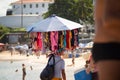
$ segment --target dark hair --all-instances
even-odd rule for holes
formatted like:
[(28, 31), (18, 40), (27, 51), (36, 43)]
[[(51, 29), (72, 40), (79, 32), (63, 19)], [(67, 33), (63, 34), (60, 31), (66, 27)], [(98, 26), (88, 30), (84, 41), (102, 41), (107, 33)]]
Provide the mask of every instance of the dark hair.
[(25, 64), (22, 64), (22, 66), (25, 66)]
[(86, 64), (89, 64), (90, 62), (90, 60), (86, 60)]
[(60, 48), (58, 52), (61, 53), (62, 51), (66, 51), (64, 50), (66, 49), (62, 48), (61, 49)]

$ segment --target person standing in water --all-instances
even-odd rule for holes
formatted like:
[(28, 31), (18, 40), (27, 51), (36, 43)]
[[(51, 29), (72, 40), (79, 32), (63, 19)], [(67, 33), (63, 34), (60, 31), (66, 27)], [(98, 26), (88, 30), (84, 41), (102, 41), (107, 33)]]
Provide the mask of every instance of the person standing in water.
[(25, 64), (22, 64), (22, 71), (23, 73), (22, 80), (25, 80), (26, 73), (26, 69)]

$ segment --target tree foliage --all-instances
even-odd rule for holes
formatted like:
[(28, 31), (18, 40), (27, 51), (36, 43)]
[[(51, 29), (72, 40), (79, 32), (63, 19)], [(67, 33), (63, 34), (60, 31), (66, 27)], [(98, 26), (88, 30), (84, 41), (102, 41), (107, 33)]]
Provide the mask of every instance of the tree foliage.
[(80, 21), (80, 20), (86, 23), (86, 22), (89, 23), (93, 23), (93, 7), (92, 0), (55, 0), (55, 2), (49, 6), (48, 12), (44, 14), (44, 16), (45, 18), (53, 14), (56, 14), (58, 16), (71, 20), (79, 23)]
[(0, 25), (0, 40), (5, 34), (10, 32), (10, 28), (8, 28), (2, 25)]
[(12, 28), (1, 25), (0, 26), (0, 39), (2, 39), (3, 38), (5, 34), (13, 32), (13, 33), (16, 32), (25, 31), (25, 29), (23, 28)]

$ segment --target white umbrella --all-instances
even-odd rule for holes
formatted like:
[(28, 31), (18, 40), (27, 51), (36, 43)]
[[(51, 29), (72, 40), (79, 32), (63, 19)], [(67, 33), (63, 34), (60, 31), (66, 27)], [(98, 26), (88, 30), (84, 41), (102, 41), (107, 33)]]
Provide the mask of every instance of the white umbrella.
[(43, 32), (56, 31), (66, 30), (70, 30), (83, 27), (83, 26), (78, 23), (65, 19), (54, 15), (52, 16), (51, 16), (41, 21), (30, 26), (28, 26), (27, 31), (28, 32)]

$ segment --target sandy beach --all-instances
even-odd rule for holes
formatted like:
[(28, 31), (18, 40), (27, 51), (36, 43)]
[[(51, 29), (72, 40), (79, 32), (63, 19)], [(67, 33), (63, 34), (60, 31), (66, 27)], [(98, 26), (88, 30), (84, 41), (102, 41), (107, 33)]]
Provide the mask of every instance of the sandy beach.
[[(35, 55), (31, 55), (28, 57), (25, 55), (16, 54), (12, 56), (11, 55), (9, 51), (2, 51), (4, 52), (0, 52), (0, 64), (2, 62), (3, 65), (3, 62), (7, 61), (11, 62), (12, 60), (13, 64), (15, 62), (22, 63), (20, 64), (24, 63), (28, 65), (28, 64), (31, 65), (32, 64), (34, 66), (33, 64), (37, 64), (36, 65), (35, 67), (32, 67), (38, 69), (38, 72), (30, 73), (31, 74), (28, 74), (33, 76), (33, 73), (35, 75), (39, 75), (35, 77), (34, 78), (34, 80), (41, 80), (39, 78), (40, 71), (42, 71), (42, 70), (46, 64), (47, 62), (47, 60), (46, 55), (40, 55), (39, 60)], [(74, 66), (70, 65), (72, 64), (72, 59), (71, 58), (67, 58), (63, 59), (65, 60), (65, 64), (66, 72), (67, 80), (75, 80), (74, 77), (74, 73), (78, 71), (84, 67), (85, 63), (85, 59), (81, 56), (82, 57), (75, 58), (75, 65)], [(27, 79), (25, 80), (30, 80), (30, 78), (32, 76), (27, 76)], [(15, 80), (17, 79), (12, 79), (12, 76), (11, 79), (8, 80)], [(36, 77), (38, 78), (36, 79), (35, 79)], [(2, 70), (1, 68), (0, 71)], [(19, 80), (21, 80), (20, 78)], [(4, 75), (3, 76), (4, 78)], [(32, 80), (32, 77), (31, 79)]]

